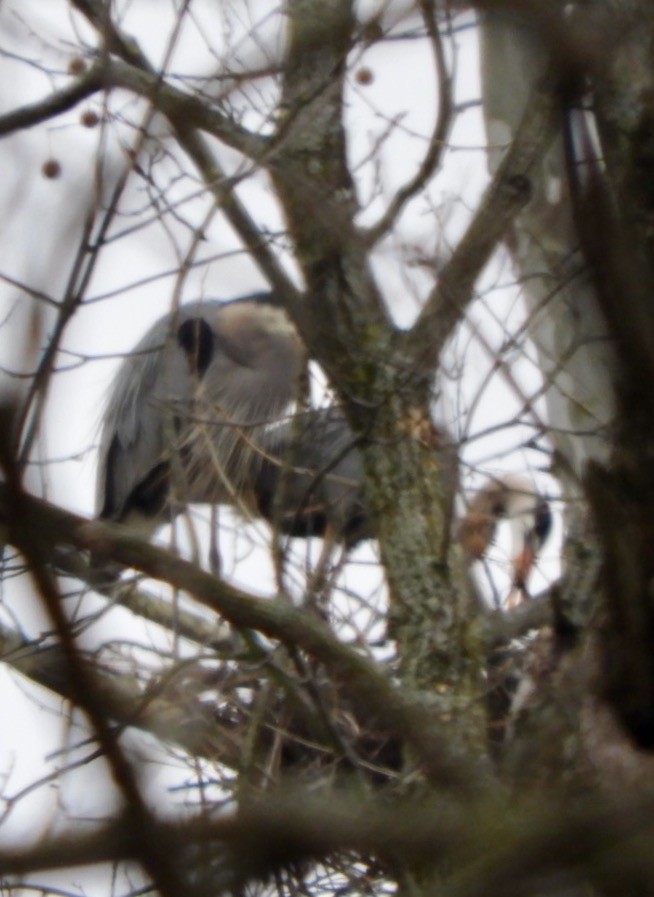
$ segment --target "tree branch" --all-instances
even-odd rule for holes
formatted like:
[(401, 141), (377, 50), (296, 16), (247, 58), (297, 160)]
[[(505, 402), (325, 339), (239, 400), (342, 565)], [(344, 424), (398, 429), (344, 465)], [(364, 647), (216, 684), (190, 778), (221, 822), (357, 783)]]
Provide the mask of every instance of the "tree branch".
[(558, 91), (550, 77), (535, 90), (516, 135), (465, 234), (441, 273), (439, 280), (412, 329), (406, 335), (405, 343), (407, 352), (415, 361), (417, 371), (427, 375), (437, 367), (443, 347), (463, 317), (474, 295), (475, 283), (516, 215), (529, 200), (531, 192), (529, 177), (530, 170), (545, 151), (556, 133), (560, 105)]
[[(137, 689), (133, 676), (104, 671), (94, 661), (81, 659), (86, 673), (94, 677), (96, 694), (106, 713), (120, 728), (129, 726), (148, 732), (166, 743), (176, 744), (191, 755), (215, 759), (218, 753), (221, 763), (238, 770), (242, 760), (242, 744), (233, 743), (222, 734), (215, 707), (204, 704), (191, 695), (180, 701), (178, 692), (169, 697), (164, 691), (151, 690), (147, 694)], [(37, 684), (67, 700), (74, 700), (74, 691), (70, 671), (59, 644), (44, 644), (41, 640), (31, 641), (0, 623), (0, 660)]]
[[(467, 790), (482, 787), (481, 782), (472, 778), (461, 758), (453, 756), (442, 734), (434, 705), (421, 696), (396, 688), (378, 665), (335, 637), (328, 626), (310, 612), (294, 607), (286, 597), (264, 599), (255, 597), (218, 579), (168, 552), (126, 534), (121, 526), (94, 522), (59, 509), (43, 501), (24, 495), (22, 499), (34, 537), (51, 556), (55, 545), (71, 544), (80, 549), (91, 549), (187, 592), (199, 602), (220, 614), (235, 626), (258, 630), (273, 638), (301, 649), (323, 664), (352, 698), (363, 726), (393, 732), (398, 738), (407, 740), (427, 775), (442, 787)], [(11, 518), (6, 486), (0, 483), (0, 520), (6, 525), (10, 543), (14, 522)]]
[(166, 83), (160, 75), (114, 59), (108, 59), (106, 65), (106, 86), (127, 89), (150, 100), (159, 112), (166, 117), (177, 131), (192, 128), (196, 128), (211, 134), (227, 145), (239, 151), (254, 161), (264, 156), (269, 146), (269, 139), (253, 133), (219, 111), (208, 102), (206, 98), (199, 98), (184, 92)]
[(58, 572), (80, 579), (100, 594), (146, 620), (161, 626), (177, 636), (191, 641), (198, 645), (217, 651), (232, 650), (236, 647), (236, 640), (230, 627), (222, 621), (211, 620), (183, 608), (173, 606), (170, 601), (145, 590), (135, 581), (103, 581), (103, 573), (95, 568), (82, 553), (69, 548), (53, 553), (53, 563)]
[[(596, 883), (617, 882), (613, 893), (642, 893), (652, 874), (651, 840), (652, 836), (651, 799), (641, 791), (612, 802), (589, 796), (577, 797), (573, 805), (556, 792), (508, 805), (503, 794), (470, 804), (424, 798), (390, 801), (347, 791), (312, 794), (291, 787), (255, 797), (244, 796), (237, 811), (212, 820), (201, 816), (181, 823), (160, 823), (156, 829), (160, 843), (170, 849), (187, 874), (194, 873), (199, 844), (211, 850), (212, 863), (198, 869), (206, 893), (238, 892), (250, 881), (263, 881), (276, 871), (313, 860), (325, 860), (341, 851), (375, 859), (387, 868), (421, 869), (441, 879), (444, 863), (448, 872), (448, 892), (459, 897), (494, 897), (510, 893), (531, 894), (552, 881), (569, 891), (584, 891)], [(91, 834), (72, 833), (52, 836), (29, 848), (0, 851), (0, 871), (6, 876), (19, 876), (41, 870), (133, 859), (134, 847), (129, 821), (123, 817)], [(423, 887), (415, 893), (431, 893), (436, 889)]]
[(72, 84), (52, 93), (43, 99), (0, 116), (0, 136), (37, 125), (73, 108), (80, 102), (100, 90), (123, 88), (147, 99), (177, 128), (197, 128), (213, 135), (229, 146), (241, 152), (249, 158), (256, 159), (262, 157), (268, 149), (269, 142), (267, 138), (254, 134), (210, 105), (207, 101), (184, 92), (165, 82), (160, 75), (107, 56), (98, 61)]
[(34, 103), (26, 105), (0, 116), (0, 137), (5, 136), (19, 130), (30, 128), (65, 112), (74, 107), (84, 99), (107, 86), (106, 81), (107, 66), (102, 62), (97, 62), (91, 68), (72, 84), (51, 94), (47, 97)]

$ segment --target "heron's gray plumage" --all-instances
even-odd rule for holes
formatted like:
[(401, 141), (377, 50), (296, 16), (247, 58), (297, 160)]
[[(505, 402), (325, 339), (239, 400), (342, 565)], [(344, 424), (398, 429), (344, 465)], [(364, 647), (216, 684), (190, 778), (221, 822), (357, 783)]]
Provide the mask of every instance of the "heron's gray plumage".
[(257, 440), (270, 422), (278, 419), (295, 396), (304, 359), (301, 343), (288, 318), (267, 293), (230, 302), (206, 301), (190, 303), (159, 320), (124, 361), (114, 383), (104, 419), (100, 442), (97, 505), (101, 517), (124, 520), (134, 515), (152, 519), (152, 529), (160, 522), (164, 509), (170, 510), (170, 492), (180, 491), (182, 501), (234, 501), (251, 476), (250, 469), (255, 462)]
[[(329, 533), (350, 548), (363, 540), (375, 537), (375, 529), (365, 501), (363, 462), (357, 440), (341, 410), (337, 406), (313, 410), (296, 416), (282, 426), (269, 430), (265, 436), (265, 457), (257, 472), (255, 490), (259, 513), (285, 534), (295, 536), (322, 536)], [(444, 428), (438, 427), (443, 474), (448, 497), (452, 503), (458, 484), (458, 453), (451, 437)]]
[(328, 528), (347, 544), (352, 545), (373, 535), (371, 524), (364, 502), (362, 460), (355, 437), (340, 409), (331, 407), (313, 410), (297, 415), (279, 427), (269, 430), (265, 438), (265, 456), (257, 472), (254, 488), (258, 509), (262, 516), (286, 534), (305, 537), (325, 535)]
[[(349, 547), (376, 534), (365, 502), (363, 461), (356, 439), (340, 408), (315, 409), (283, 419), (284, 413), (296, 395), (305, 359), (299, 336), (271, 293), (228, 302), (194, 302), (159, 320), (125, 359), (114, 382), (102, 428), (99, 457), (97, 504), (100, 517), (138, 524), (148, 535), (188, 503), (233, 504), (261, 515), (286, 534), (303, 537), (331, 535)], [(442, 430), (444, 475), (452, 497), (458, 482), (458, 461), (455, 446)]]

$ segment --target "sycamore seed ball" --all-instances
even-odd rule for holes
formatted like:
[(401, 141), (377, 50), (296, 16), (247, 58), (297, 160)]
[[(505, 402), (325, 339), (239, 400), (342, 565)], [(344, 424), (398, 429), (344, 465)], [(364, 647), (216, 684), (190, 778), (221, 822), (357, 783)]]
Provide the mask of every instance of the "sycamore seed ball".
[(59, 177), (61, 173), (61, 166), (58, 160), (51, 158), (42, 165), (42, 175), (48, 179), (55, 179)]
[(83, 74), (86, 70), (86, 62), (80, 57), (74, 57), (69, 60), (68, 66), (68, 72), (70, 75), (77, 76)]
[(97, 126), (99, 122), (99, 117), (96, 112), (91, 110), (87, 110), (81, 114), (81, 123), (84, 127), (88, 128), (92, 128)]

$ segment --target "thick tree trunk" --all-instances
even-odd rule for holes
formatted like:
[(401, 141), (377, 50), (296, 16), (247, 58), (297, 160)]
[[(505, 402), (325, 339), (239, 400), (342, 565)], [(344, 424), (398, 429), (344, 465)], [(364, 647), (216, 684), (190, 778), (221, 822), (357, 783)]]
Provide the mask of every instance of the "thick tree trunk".
[(357, 202), (347, 166), (343, 125), (343, 83), (347, 54), (355, 25), (352, 4), (344, 0), (330, 4), (295, 0), (289, 4), (289, 48), (282, 96), (286, 117), (279, 146), (270, 166), (307, 285), (306, 306), (295, 308), (295, 317), (311, 352), (327, 372), (338, 391), (353, 430), (361, 436), (369, 506), (377, 528), (390, 590), (392, 631), (401, 651), (403, 678), (408, 685), (437, 695), (443, 718), (456, 733), (453, 743), (479, 749), (483, 728), (479, 697), (480, 660), (465, 637), (472, 610), (449, 540), (453, 483), (445, 484), (439, 439), (429, 416), (429, 378), (414, 375), (415, 359), (403, 355), (400, 336), (390, 321), (368, 263), (369, 247), (355, 225)]

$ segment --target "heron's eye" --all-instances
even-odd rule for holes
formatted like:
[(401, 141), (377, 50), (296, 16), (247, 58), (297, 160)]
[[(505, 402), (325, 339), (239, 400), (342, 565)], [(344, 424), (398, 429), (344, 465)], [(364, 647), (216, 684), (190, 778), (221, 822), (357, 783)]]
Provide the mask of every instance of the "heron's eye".
[(535, 511), (535, 521), (533, 530), (541, 544), (547, 539), (552, 527), (552, 515), (548, 502), (542, 502), (537, 507)]
[(504, 516), (506, 512), (506, 508), (504, 502), (498, 501), (492, 505), (491, 510), (491, 514), (495, 517), (499, 517)]
[(180, 325), (177, 335), (178, 343), (186, 355), (192, 372), (201, 378), (205, 373), (213, 357), (214, 343), (214, 335), (208, 323), (203, 318), (192, 318), (185, 321)]

